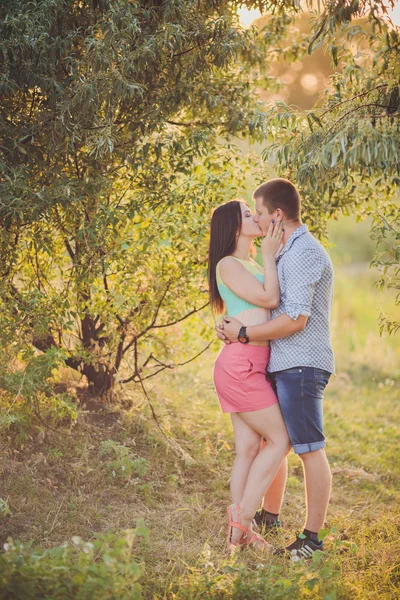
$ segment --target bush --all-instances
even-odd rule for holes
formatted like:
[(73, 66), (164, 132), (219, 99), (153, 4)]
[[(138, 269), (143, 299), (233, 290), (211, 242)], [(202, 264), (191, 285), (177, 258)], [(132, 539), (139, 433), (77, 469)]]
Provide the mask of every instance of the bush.
[(148, 468), (147, 462), (143, 457), (132, 458), (130, 449), (123, 445), (113, 440), (105, 440), (100, 443), (98, 454), (101, 457), (107, 456), (112, 458), (105, 463), (108, 471), (111, 473), (112, 477), (129, 477), (133, 474), (140, 476), (146, 475)]
[(54, 383), (52, 379), (57, 370), (63, 363), (64, 353), (53, 346), (48, 352), (41, 354), (30, 352), (18, 357), (12, 356), (7, 360), (4, 354), (0, 353), (0, 417), (0, 435), (10, 432), (14, 435), (14, 444), (23, 445), (34, 427), (54, 427), (62, 423), (73, 424), (77, 419), (78, 414), (77, 407), (69, 394), (55, 391)]
[(181, 583), (173, 596), (174, 600), (201, 600), (205, 598), (212, 600), (301, 600), (313, 597), (323, 600), (336, 600), (337, 594), (339, 573), (332, 562), (320, 552), (315, 553), (311, 561), (302, 560), (295, 564), (286, 561), (282, 564), (271, 564), (271, 557), (266, 556), (263, 563), (243, 565), (233, 562), (222, 565), (214, 562), (210, 549), (206, 546), (199, 560), (197, 568), (193, 568)]
[(8, 543), (4, 545), (5, 551), (0, 557), (0, 600), (31, 600), (35, 599), (58, 600), (137, 600), (141, 599), (141, 587), (139, 580), (143, 572), (142, 566), (135, 560), (133, 550), (135, 542), (139, 536), (147, 540), (147, 529), (139, 524), (135, 529), (127, 530), (122, 538), (112, 534), (100, 535), (90, 542), (86, 542), (77, 536), (58, 547), (44, 550), (31, 548), (9, 538)]

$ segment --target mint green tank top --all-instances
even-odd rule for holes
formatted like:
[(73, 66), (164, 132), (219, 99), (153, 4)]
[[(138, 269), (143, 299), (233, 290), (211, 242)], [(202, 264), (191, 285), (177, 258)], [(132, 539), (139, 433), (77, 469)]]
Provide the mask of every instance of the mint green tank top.
[[(219, 261), (216, 268), (217, 287), (223, 301), (224, 301), (228, 315), (233, 317), (245, 310), (248, 310), (252, 308), (259, 308), (259, 307), (246, 301), (238, 296), (222, 282), (219, 271), (219, 266), (222, 261)], [(264, 273), (262, 268), (254, 261), (243, 260), (232, 256), (231, 257), (238, 261), (253, 275), (264, 285)]]

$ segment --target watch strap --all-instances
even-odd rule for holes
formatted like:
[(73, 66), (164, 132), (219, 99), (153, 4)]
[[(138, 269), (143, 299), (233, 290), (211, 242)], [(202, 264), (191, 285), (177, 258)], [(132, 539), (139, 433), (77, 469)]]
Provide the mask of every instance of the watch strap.
[(242, 326), (239, 331), (238, 336), (238, 338), (239, 342), (244, 343), (248, 343), (249, 341), (249, 339), (246, 333), (246, 326)]

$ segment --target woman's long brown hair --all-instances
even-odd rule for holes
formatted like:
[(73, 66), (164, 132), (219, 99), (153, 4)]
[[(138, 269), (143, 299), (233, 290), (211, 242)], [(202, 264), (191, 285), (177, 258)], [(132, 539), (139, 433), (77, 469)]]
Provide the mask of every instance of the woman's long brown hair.
[(213, 312), (220, 313), (224, 311), (224, 303), (217, 288), (216, 268), (219, 261), (223, 258), (230, 255), (235, 251), (237, 243), (236, 236), (241, 231), (242, 222), (241, 201), (237, 200), (232, 200), (214, 209), (211, 216), (211, 222), (208, 261), (208, 276), (210, 304)]

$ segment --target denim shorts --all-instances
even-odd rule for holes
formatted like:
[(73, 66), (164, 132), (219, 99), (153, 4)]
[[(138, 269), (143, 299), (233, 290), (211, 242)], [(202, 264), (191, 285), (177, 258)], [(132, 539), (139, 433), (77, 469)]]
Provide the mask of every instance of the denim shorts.
[(302, 454), (318, 450), (326, 446), (325, 437), (323, 431), (323, 414), (322, 403), (324, 390), (330, 378), (330, 373), (322, 369), (311, 367), (304, 367), (300, 366), (270, 374), (275, 383), (275, 387), (283, 417), (287, 428), (291, 443), (296, 454)]

